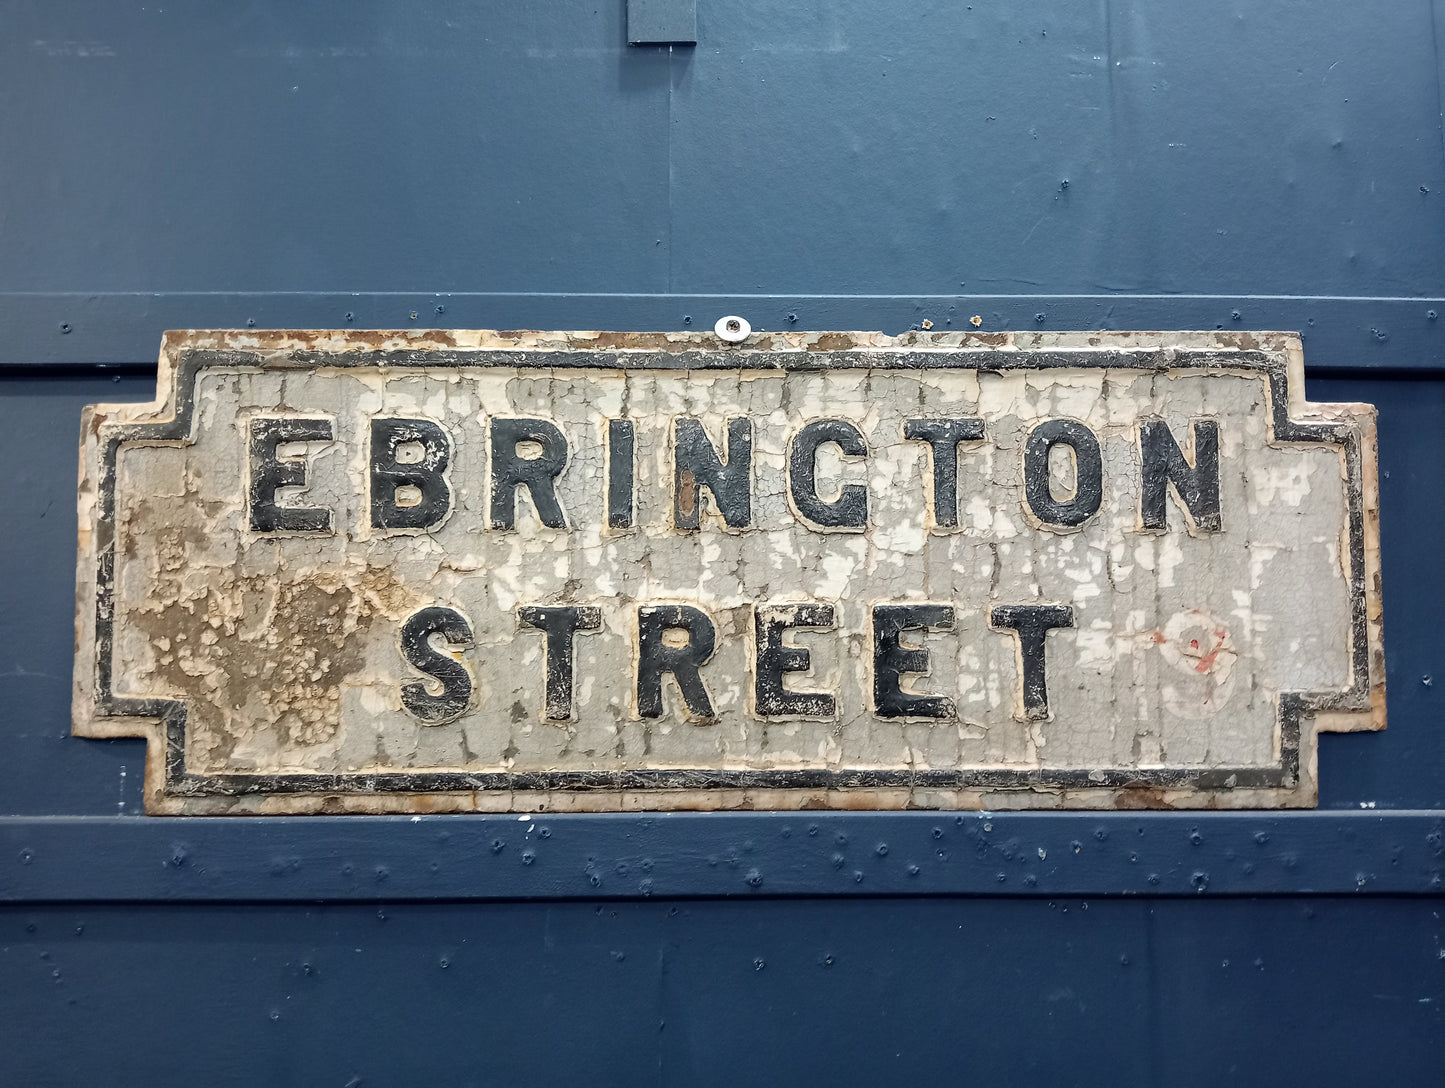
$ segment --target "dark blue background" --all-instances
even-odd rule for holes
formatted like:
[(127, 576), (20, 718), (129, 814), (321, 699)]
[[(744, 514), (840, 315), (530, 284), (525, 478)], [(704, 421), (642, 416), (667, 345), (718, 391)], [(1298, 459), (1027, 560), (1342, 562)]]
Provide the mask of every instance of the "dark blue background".
[[(1445, 740), (1439, 720), (1445, 465), (1445, 0), (915, 2), (699, 0), (696, 48), (626, 47), (623, 0), (82, 3), (0, 0), (0, 824), (0, 1084), (216, 1084), (1059, 1083), (1064, 1084), (1441, 1083), (1445, 1066)], [(151, 398), (160, 331), (174, 327), (705, 328), (726, 312), (765, 328), (901, 329), (982, 319), (982, 328), (1286, 329), (1304, 332), (1310, 397), (1378, 404), (1389, 724), (1384, 734), (1322, 737), (1317, 814), (790, 814), (549, 818), (545, 827), (491, 818), (179, 821), (141, 815), (142, 744), (70, 738), (77, 416), (85, 402)]]

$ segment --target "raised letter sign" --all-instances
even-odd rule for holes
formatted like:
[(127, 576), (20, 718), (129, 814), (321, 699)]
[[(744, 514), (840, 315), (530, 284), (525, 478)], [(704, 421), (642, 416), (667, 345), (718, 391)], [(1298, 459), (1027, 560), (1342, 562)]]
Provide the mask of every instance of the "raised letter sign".
[(246, 332), (168, 333), (156, 403), (92, 406), (83, 427), (74, 731), (83, 737), (146, 736), (148, 811), (161, 814), (795, 808), (1240, 808), (1314, 805), (1317, 733), (1384, 726), (1373, 409), (1303, 401), (1301, 341), (1290, 334), (753, 334), (734, 344), (711, 334)]

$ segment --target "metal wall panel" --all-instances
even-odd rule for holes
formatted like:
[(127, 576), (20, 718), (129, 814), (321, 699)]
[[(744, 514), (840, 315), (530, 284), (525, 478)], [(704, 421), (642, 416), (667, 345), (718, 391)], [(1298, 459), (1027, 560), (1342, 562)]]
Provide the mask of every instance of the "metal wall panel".
[(548, 5), (371, 2), (294, 7), (280, 2), (130, 4), (8, 0), (0, 33), (0, 136), (7, 217), (0, 253), (0, 290), (27, 292), (401, 291), (887, 294), (1206, 294), (1439, 297), (1445, 252), (1425, 242), (1445, 229), (1438, 58), (1430, 3), (1151, 3), (1135, 0), (1043, 4), (807, 2), (780, 9), (745, 0), (701, 4), (697, 47), (627, 46), (622, 2), (572, 0)]
[(4, 1077), (12, 1084), (416, 1085), (1059, 1084), (1438, 1084), (1443, 1045), (1439, 901), (1372, 897), (1352, 900), (1236, 899), (1218, 902), (1096, 899), (708, 902), (218, 906), (41, 906), (0, 910), (7, 990), (26, 997), (7, 1005)]

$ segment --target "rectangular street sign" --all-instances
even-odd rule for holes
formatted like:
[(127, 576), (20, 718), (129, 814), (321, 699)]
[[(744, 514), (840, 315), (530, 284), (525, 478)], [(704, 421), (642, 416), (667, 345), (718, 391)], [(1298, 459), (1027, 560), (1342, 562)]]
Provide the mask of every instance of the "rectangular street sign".
[(691, 809), (1281, 807), (1314, 805), (1317, 731), (1384, 727), (1373, 410), (1369, 406), (1304, 402), (1300, 338), (1287, 333), (972, 334), (756, 333), (735, 344), (712, 334), (260, 331), (167, 333), (155, 404), (93, 405), (83, 419), (74, 730), (81, 737), (147, 736), (147, 809), (178, 814)]

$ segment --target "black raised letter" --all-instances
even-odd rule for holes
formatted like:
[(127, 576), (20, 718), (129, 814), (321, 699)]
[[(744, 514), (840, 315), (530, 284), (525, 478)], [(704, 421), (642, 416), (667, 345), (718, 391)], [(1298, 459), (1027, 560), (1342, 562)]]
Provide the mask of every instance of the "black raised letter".
[[(450, 654), (439, 651), (431, 643), (432, 636), (439, 634), (452, 646), (465, 647), (473, 642), (473, 634), (466, 620), (455, 609), (433, 606), (418, 610), (403, 624), (400, 640), (401, 653), (409, 664), (430, 678), (429, 682), (414, 682), (402, 686), (402, 702), (406, 709), (425, 726), (440, 725), (458, 718), (467, 709), (472, 689), (471, 678), (465, 666)], [(441, 691), (434, 694), (427, 688), (440, 684)]]
[(572, 718), (574, 659), (573, 634), (579, 630), (597, 630), (600, 626), (600, 609), (592, 606), (524, 606), (517, 609), (520, 624), (546, 632), (545, 665), (545, 717), (552, 721), (566, 721)]
[(930, 670), (930, 652), (922, 647), (910, 647), (902, 644), (901, 635), (904, 631), (951, 629), (954, 623), (954, 609), (945, 605), (920, 604), (916, 605), (876, 605), (872, 611), (874, 638), (874, 705), (877, 716), (885, 718), (912, 717), (947, 719), (956, 715), (953, 701), (943, 696), (910, 694), (901, 689), (901, 677), (905, 674), (924, 674)]
[(721, 461), (697, 418), (681, 417), (674, 422), (674, 523), (677, 528), (697, 530), (700, 526), (701, 488), (705, 486), (712, 493), (715, 503), (727, 526), (738, 529), (747, 528), (751, 521), (751, 471), (752, 423), (746, 418), (728, 419), (726, 462)]
[(449, 446), (446, 434), (437, 423), (425, 419), (377, 418), (371, 421), (370, 487), (371, 526), (380, 529), (424, 529), (434, 527), (444, 519), (450, 506), (451, 492), (443, 474), (449, 463)]
[[(517, 486), (527, 486), (540, 520), (548, 528), (567, 528), (555, 491), (555, 481), (566, 466), (568, 448), (565, 437), (552, 422), (536, 419), (494, 418), (491, 422), (491, 524), (493, 529), (506, 530), (515, 527), (515, 490)], [(518, 444), (524, 441), (537, 442), (542, 448), (541, 455), (531, 459), (521, 457), (517, 451)]]
[(284, 443), (332, 440), (333, 434), (331, 422), (326, 419), (271, 418), (257, 417), (250, 420), (250, 476), (248, 496), (250, 529), (254, 531), (329, 532), (331, 528), (331, 512), (329, 508), (280, 506), (276, 501), (276, 491), (283, 487), (302, 487), (306, 485), (307, 468), (305, 458), (280, 459), (277, 455), (277, 447)]
[(834, 624), (834, 606), (822, 603), (805, 603), (759, 607), (755, 609), (756, 660), (755, 665), (755, 707), (759, 716), (766, 717), (794, 715), (832, 718), (835, 712), (835, 699), (831, 694), (790, 691), (783, 685), (783, 674), (789, 672), (807, 672), (811, 666), (810, 653), (806, 648), (785, 645), (782, 638), (787, 630), (797, 628), (831, 628)]
[(634, 423), (627, 419), (609, 420), (607, 451), (608, 459), (607, 497), (609, 527), (616, 529), (630, 528), (633, 523), (634, 489)]
[[(639, 653), (637, 672), (637, 706), (641, 717), (656, 718), (662, 715), (661, 679), (664, 673), (671, 672), (682, 694), (689, 716), (695, 719), (713, 719), (715, 715), (699, 671), (700, 666), (709, 661), (715, 646), (715, 627), (705, 613), (695, 607), (683, 605), (655, 605), (638, 607)], [(669, 645), (663, 637), (670, 629), (686, 633), (686, 641), (679, 645)]]
[(838, 498), (830, 503), (820, 500), (816, 488), (816, 453), (820, 445), (834, 442), (846, 457), (866, 457), (868, 450), (863, 436), (852, 423), (837, 419), (823, 419), (808, 423), (793, 437), (789, 454), (789, 484), (794, 505), (800, 514), (809, 521), (821, 526), (840, 528), (863, 528), (867, 522), (867, 487), (853, 482), (842, 485)]
[(964, 441), (974, 441), (982, 439), (985, 433), (984, 421), (980, 418), (965, 417), (942, 419), (912, 419), (905, 421), (905, 439), (929, 442), (931, 447), (933, 474), (933, 503), (935, 525), (942, 527), (952, 527), (958, 525), (957, 508), (957, 446)]
[(1191, 426), (1194, 464), (1190, 466), (1165, 420), (1150, 417), (1140, 422), (1140, 452), (1142, 465), (1141, 522), (1144, 529), (1163, 530), (1167, 528), (1166, 499), (1167, 486), (1172, 485), (1194, 527), (1200, 531), (1212, 532), (1221, 529), (1219, 442), (1218, 422), (1211, 419), (1192, 419)]
[(1013, 605), (996, 607), (990, 612), (990, 625), (997, 629), (1011, 630), (1016, 634), (1019, 645), (1023, 711), (1025, 721), (1045, 720), (1049, 715), (1045, 661), (1045, 636), (1049, 630), (1075, 626), (1072, 606), (1050, 605)]
[[(1098, 511), (1102, 500), (1102, 457), (1098, 439), (1086, 425), (1076, 420), (1053, 419), (1042, 422), (1031, 431), (1026, 444), (1024, 459), (1024, 485), (1027, 504), (1039, 521), (1049, 525), (1072, 527), (1080, 526)], [(1072, 496), (1062, 502), (1053, 496), (1049, 470), (1050, 451), (1057, 445), (1065, 445), (1073, 451), (1075, 483)]]

